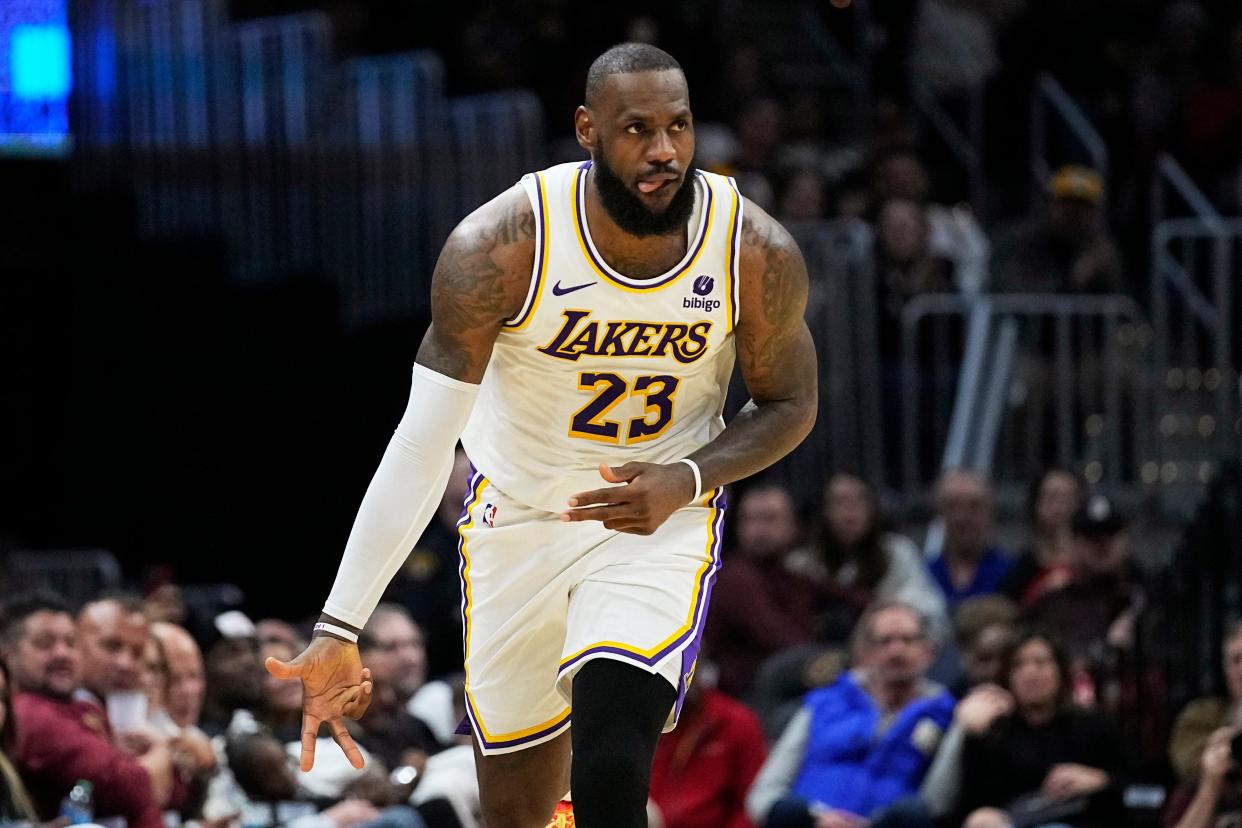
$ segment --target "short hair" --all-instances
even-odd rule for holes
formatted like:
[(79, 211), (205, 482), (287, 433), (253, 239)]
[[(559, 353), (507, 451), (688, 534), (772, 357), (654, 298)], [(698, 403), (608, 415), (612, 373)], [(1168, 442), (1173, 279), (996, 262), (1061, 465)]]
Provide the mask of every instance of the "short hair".
[(991, 503), (993, 495), (991, 482), (985, 472), (972, 468), (959, 466), (945, 470), (936, 481), (935, 488), (935, 495), (938, 501), (948, 480), (955, 478), (969, 480), (979, 485), (982, 490), (987, 501)]
[(665, 51), (649, 44), (630, 42), (615, 45), (596, 58), (588, 70), (585, 93), (585, 103), (592, 108), (602, 91), (607, 78), (613, 75), (654, 71), (674, 70), (684, 73), (678, 61)]
[[(387, 601), (377, 605), (370, 618), (370, 622), (375, 622), (380, 618), (386, 616), (398, 616), (406, 620), (418, 630), (420, 634), (425, 635), (422, 627), (412, 616), (406, 607), (395, 602)], [(358, 645), (359, 650), (368, 650), (373, 649), (377, 646), (377, 642), (372, 631), (365, 627), (359, 632)]]
[(953, 622), (955, 638), (960, 647), (965, 648), (972, 646), (975, 640), (988, 628), (995, 625), (1013, 626), (1018, 620), (1020, 612), (1016, 603), (1004, 595), (991, 594), (975, 596), (963, 601), (953, 613)]
[(0, 626), (0, 639), (6, 646), (11, 644), (24, 633), (24, 625), (27, 619), (39, 612), (47, 612), (65, 614), (73, 617), (72, 609), (66, 599), (55, 592), (42, 590), (18, 596), (5, 603), (1, 616), (4, 620)]
[(116, 603), (126, 614), (141, 614), (146, 615), (146, 606), (141, 596), (132, 592), (120, 590), (108, 590), (86, 601), (79, 609), (79, 615), (89, 607), (104, 603)]
[(856, 623), (852, 638), (852, 651), (856, 659), (868, 642), (873, 622), (880, 614), (893, 610), (904, 611), (916, 619), (920, 634), (931, 646), (932, 642), (932, 629), (929, 617), (916, 607), (903, 601), (892, 599), (883, 599), (869, 605)]

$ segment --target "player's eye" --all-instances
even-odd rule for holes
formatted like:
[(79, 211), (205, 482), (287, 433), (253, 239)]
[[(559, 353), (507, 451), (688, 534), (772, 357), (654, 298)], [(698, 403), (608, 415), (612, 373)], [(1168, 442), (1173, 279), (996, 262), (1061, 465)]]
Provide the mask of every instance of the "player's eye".
[(636, 122), (637, 123), (632, 123), (626, 126), (626, 132), (636, 135), (641, 134), (644, 130), (644, 125)]
[(683, 119), (676, 121), (672, 124), (673, 131), (677, 132), (681, 132), (686, 130), (689, 125), (687, 121)]

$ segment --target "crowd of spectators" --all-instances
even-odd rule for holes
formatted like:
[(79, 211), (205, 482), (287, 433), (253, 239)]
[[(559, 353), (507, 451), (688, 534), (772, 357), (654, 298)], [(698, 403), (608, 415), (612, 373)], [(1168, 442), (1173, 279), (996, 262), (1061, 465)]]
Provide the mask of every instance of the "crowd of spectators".
[[(1109, 498), (1090, 491), (1074, 472), (1056, 467), (1032, 486), (1026, 545), (1015, 555), (995, 541), (989, 481), (975, 472), (947, 471), (936, 489), (944, 542), (927, 553), (887, 524), (870, 485), (848, 473), (831, 476), (815, 515), (801, 516), (790, 492), (768, 481), (743, 488), (700, 659), (678, 728), (661, 739), (652, 772), (652, 822), (671, 828), (1011, 826), (1063, 825), (1081, 828), (1133, 825), (1125, 803), (1126, 786), (1153, 767), (1135, 736), (1138, 672), (1133, 649), (1147, 609), (1143, 584), (1130, 561), (1129, 520)], [(304, 647), (310, 621), (252, 620), (235, 606), (183, 602), (177, 586), (163, 583), (143, 597), (125, 593), (95, 595), (76, 608), (51, 593), (25, 592), (5, 601), (0, 626), (0, 823), (55, 821), (82, 780), (90, 783), (97, 821), (147, 828), (195, 823), (205, 828), (285, 825), (314, 828), (478, 826), (478, 798), (470, 739), (456, 734), (465, 696), (460, 661), (440, 673), (429, 668), (429, 639), (460, 632), (450, 619), (433, 628), (416, 623), (395, 583), (360, 637), (359, 648), (376, 684), (370, 711), (350, 728), (368, 763), (360, 773), (323, 737), (313, 772), (298, 774), (301, 688), (267, 674), (264, 659), (290, 660)], [(1222, 665), (1229, 697), (1197, 699), (1178, 717), (1167, 746), (1171, 780), (1166, 824), (1189, 828), (1242, 808), (1231, 751), (1242, 728), (1242, 632), (1235, 626), (1226, 634)]]
[[(1151, 600), (1132, 559), (1127, 516), (1070, 469), (1052, 469), (1033, 482), (1025, 545), (1015, 553), (998, 540), (989, 481), (973, 470), (948, 471), (934, 487), (940, 534), (929, 553), (886, 523), (873, 485), (845, 472), (828, 479), (815, 515), (802, 516), (792, 492), (767, 482), (745, 489), (731, 517), (736, 537), (715, 587), (701, 661), (676, 730), (662, 738), (652, 771), (652, 811), (666, 828), (929, 826), (1105, 828), (1129, 820), (1124, 792), (1142, 758), (1135, 701), (1152, 686), (1134, 650)], [(825, 92), (773, 77), (779, 58), (743, 37), (714, 33), (718, 77), (693, 87), (701, 167), (736, 175), (744, 193), (792, 227), (835, 219), (863, 228), (873, 251), (879, 348), (887, 377), (894, 368), (902, 308), (918, 294), (1001, 292), (1126, 293), (1145, 298), (1133, 250), (1145, 250), (1146, 179), (1157, 151), (1174, 150), (1202, 187), (1228, 212), (1242, 204), (1242, 22), (1226, 2), (1087, 2), (1016, 0), (911, 0), (875, 6), (876, 91), (857, 130), (836, 123), (848, 108)], [(373, 707), (350, 731), (368, 761), (357, 773), (325, 737), (313, 773), (296, 774), (302, 691), (265, 673), (264, 659), (290, 660), (306, 643), (306, 622), (249, 618), (236, 606), (188, 607), (175, 584), (162, 582), (142, 595), (93, 595), (80, 607), (43, 592), (12, 596), (0, 612), (0, 823), (45, 824), (56, 820), (81, 781), (89, 782), (95, 820), (134, 828), (255, 826), (429, 828), (480, 825), (473, 750), (455, 731), (463, 716), (456, 530), (461, 494), (451, 486), (432, 525), (409, 557), (358, 643), (375, 682)], [(985, 128), (994, 176), (981, 204), (967, 207), (958, 169), (919, 123), (909, 92), (912, 72), (948, 102), (983, 83), (991, 113), (1026, 108), (1031, 74), (1051, 69), (1108, 138), (1116, 162), (1105, 172), (1067, 156), (1028, 200), (1024, 149), (1011, 141), (1023, 120), (992, 117)], [(1175, 783), (1162, 817), (1173, 828), (1242, 825), (1242, 628), (1227, 632), (1222, 660), (1228, 697), (1197, 699), (1178, 716), (1166, 748)], [(552, 111), (568, 113), (580, 95), (581, 81), (542, 65), (548, 55), (562, 65), (572, 26), (556, 2), (489, 10), (459, 27), (477, 86), (534, 86)], [(694, 84), (708, 77), (696, 48), (683, 55), (666, 25), (664, 45), (683, 59)], [(465, 479), (468, 461), (460, 454), (454, 480)]]
[[(178, 623), (151, 620), (162, 608), (127, 593), (99, 595), (76, 609), (51, 592), (33, 591), (6, 600), (0, 622), (0, 650), (4, 667), (0, 684), (0, 823), (44, 824), (70, 817), (70, 792), (89, 790), (91, 822), (145, 828), (194, 824), (209, 828), (291, 825), (306, 828), (479, 826), (471, 747), (439, 726), (460, 714), (460, 680), (449, 674), (446, 682), (427, 682), (423, 632), (400, 605), (382, 605), (362, 644), (363, 656), (372, 668), (376, 703), (363, 721), (349, 724), (368, 761), (363, 771), (355, 771), (338, 752), (322, 749), (312, 773), (295, 773), (301, 730), (301, 686), (272, 678), (263, 667), (263, 658), (290, 659), (303, 648), (309, 626), (270, 618), (256, 624), (236, 608), (183, 619), (198, 635)], [(411, 713), (421, 710), (441, 731)]]

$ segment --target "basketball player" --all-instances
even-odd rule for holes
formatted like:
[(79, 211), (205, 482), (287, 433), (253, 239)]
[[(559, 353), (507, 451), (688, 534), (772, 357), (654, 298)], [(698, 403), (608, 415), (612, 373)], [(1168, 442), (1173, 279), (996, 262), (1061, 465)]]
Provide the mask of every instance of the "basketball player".
[[(720, 551), (724, 485), (765, 469), (800, 443), (814, 422), (817, 405), (815, 353), (803, 316), (807, 290), (806, 268), (792, 239), (772, 218), (740, 196), (732, 180), (693, 169), (694, 132), (685, 77), (674, 58), (652, 46), (625, 43), (602, 54), (589, 69), (585, 102), (575, 113), (576, 138), (592, 159), (531, 174), (465, 219), (448, 238), (432, 278), (433, 321), (417, 354), (410, 402), (362, 503), (332, 590), (310, 646), (291, 663), (267, 662), (274, 676), (303, 680), (302, 769), (313, 765), (316, 732), (324, 721), (355, 767), (363, 762), (340, 717), (362, 715), (372, 687), (354, 643), (390, 579), (427, 523), (444, 491), (459, 434), (472, 463), (460, 532), (468, 725), (473, 735), (485, 821), (490, 828), (542, 828), (571, 780), (576, 818), (583, 828), (645, 826), (649, 772), (658, 735), (675, 724), (693, 670)], [(752, 400), (726, 427), (720, 415), (736, 352)]]

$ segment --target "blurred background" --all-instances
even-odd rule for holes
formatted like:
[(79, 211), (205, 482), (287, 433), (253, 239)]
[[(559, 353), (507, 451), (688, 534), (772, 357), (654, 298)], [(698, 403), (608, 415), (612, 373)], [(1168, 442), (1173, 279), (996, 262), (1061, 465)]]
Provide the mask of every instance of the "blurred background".
[(652, 41), (681, 60), (690, 84), (700, 167), (736, 176), (743, 193), (784, 221), (802, 246), (813, 284), (808, 317), (820, 351), (823, 407), (813, 436), (764, 480), (787, 487), (805, 532), (821, 520), (821, 493), (831, 474), (845, 471), (870, 484), (887, 519), (934, 555), (945, 534), (935, 483), (945, 469), (972, 468), (987, 476), (997, 538), (1015, 550), (1033, 530), (1029, 491), (1048, 466), (1065, 467), (1131, 518), (1135, 562), (1151, 580), (1150, 604), (1162, 608), (1144, 652), (1166, 671), (1165, 707), (1219, 684), (1218, 655), (1223, 622), (1242, 613), (1242, 418), (1238, 367), (1242, 354), (1242, 11), (1233, 0), (738, 0), (614, 3), (343, 0), (3, 0), (0, 20), (0, 365), (0, 542), (9, 586), (57, 578), (68, 591), (128, 585), (237, 590), (227, 602), (264, 614), (300, 618), (318, 611), (358, 504), (408, 393), (409, 368), (427, 321), (429, 276), (441, 243), (456, 221), (529, 170), (582, 156), (570, 131), (590, 60), (620, 40)]

